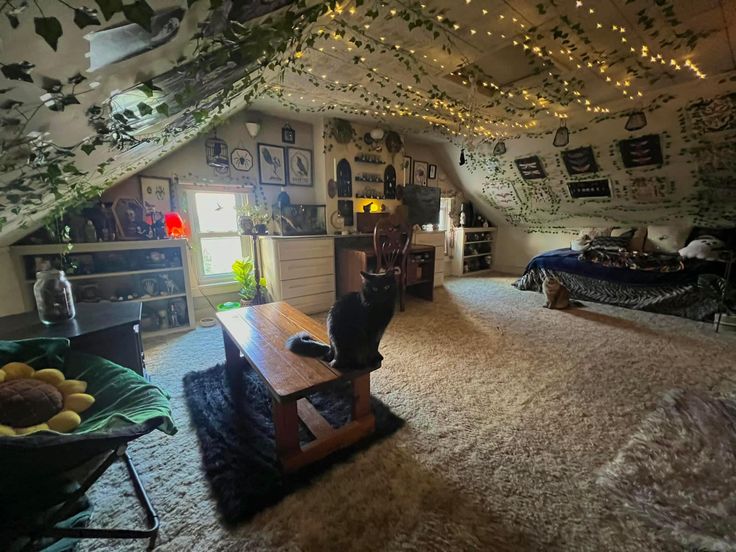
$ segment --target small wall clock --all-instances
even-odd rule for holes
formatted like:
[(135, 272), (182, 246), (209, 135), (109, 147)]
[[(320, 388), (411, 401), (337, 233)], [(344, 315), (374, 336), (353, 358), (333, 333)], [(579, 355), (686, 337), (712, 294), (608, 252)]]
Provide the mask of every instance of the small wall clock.
[(232, 150), (230, 158), (232, 167), (239, 171), (250, 171), (253, 167), (253, 156), (247, 149), (241, 148), (236, 148)]
[(282, 142), (290, 144), (295, 144), (295, 131), (287, 122), (282, 128)]

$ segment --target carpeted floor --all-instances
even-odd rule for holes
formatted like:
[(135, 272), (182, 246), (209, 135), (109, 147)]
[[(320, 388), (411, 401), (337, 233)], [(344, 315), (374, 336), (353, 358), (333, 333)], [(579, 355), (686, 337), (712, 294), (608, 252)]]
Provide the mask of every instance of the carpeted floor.
[[(514, 290), (509, 278), (451, 279), (431, 303), (410, 299), (405, 313), (398, 313), (383, 340), (384, 366), (373, 376), (373, 393), (408, 422), (398, 433), (355, 457), (230, 533), (220, 525), (201, 470), (198, 443), (183, 400), (182, 377), (187, 371), (206, 369), (224, 358), (219, 328), (202, 329), (167, 340), (146, 343), (147, 365), (156, 382), (172, 393), (174, 413), (180, 432), (173, 437), (152, 434), (134, 443), (130, 449), (163, 522), (158, 550), (230, 550), (345, 551), (349, 550), (618, 551), (678, 550), (670, 544), (655, 541), (645, 527), (634, 522), (622, 527), (605, 491), (595, 484), (597, 471), (616, 454), (664, 392), (676, 386), (720, 391), (736, 389), (736, 335), (714, 335), (711, 326), (683, 319), (597, 305), (566, 311), (544, 310), (542, 295)], [(95, 523), (120, 525), (138, 520), (132, 490), (123, 484), (122, 468), (108, 474), (92, 494)], [(82, 550), (145, 549), (143, 543), (121, 544), (100, 541), (84, 543)]]

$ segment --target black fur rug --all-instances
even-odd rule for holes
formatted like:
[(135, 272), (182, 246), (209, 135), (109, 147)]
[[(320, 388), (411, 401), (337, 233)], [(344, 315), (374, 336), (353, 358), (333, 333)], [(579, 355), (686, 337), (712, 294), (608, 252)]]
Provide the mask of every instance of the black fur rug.
[[(242, 394), (241, 400), (233, 401), (232, 385), (227, 382), (224, 366), (219, 365), (204, 371), (188, 373), (184, 378), (184, 389), (187, 402), (200, 444), (204, 469), (223, 520), (230, 525), (247, 519), (266, 507), (274, 504), (337, 462), (342, 461), (374, 442), (393, 433), (403, 425), (403, 420), (395, 415), (379, 400), (372, 398), (372, 407), (376, 422), (376, 430), (372, 435), (355, 445), (334, 453), (326, 458), (293, 474), (285, 475), (281, 473), (276, 455), (269, 393), (253, 370), (243, 369), (238, 394)], [(307, 397), (332, 425), (337, 427), (349, 420), (351, 404), (349, 383), (329, 392), (320, 392)], [(309, 433), (302, 427), (300, 431), (302, 444), (310, 439)]]

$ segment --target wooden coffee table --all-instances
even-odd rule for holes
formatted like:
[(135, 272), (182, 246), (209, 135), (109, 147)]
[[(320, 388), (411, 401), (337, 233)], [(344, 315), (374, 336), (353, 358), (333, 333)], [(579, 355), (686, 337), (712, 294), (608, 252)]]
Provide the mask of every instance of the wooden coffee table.
[[(222, 327), (226, 356), (226, 367), (231, 385), (241, 380), (241, 370), (252, 367), (265, 383), (271, 394), (277, 453), (284, 472), (292, 472), (320, 459), (339, 449), (346, 447), (370, 435), (375, 430), (375, 419), (371, 411), (370, 394), (370, 372), (378, 367), (369, 370), (342, 372), (332, 369), (326, 362), (296, 355), (284, 348), (287, 337), (304, 330), (318, 340), (329, 342), (325, 328), (284, 301), (222, 312), (217, 314)], [(353, 393), (351, 421), (335, 429), (304, 396), (344, 381), (350, 381)], [(315, 439), (302, 446), (299, 440), (299, 423), (301, 419)]]

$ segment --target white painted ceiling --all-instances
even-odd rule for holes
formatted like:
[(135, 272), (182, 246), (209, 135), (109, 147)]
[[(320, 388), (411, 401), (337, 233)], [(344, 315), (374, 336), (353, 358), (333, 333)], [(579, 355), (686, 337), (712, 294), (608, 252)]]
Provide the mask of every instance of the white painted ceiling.
[[(541, 0), (425, 0), (423, 4), (407, 0), (383, 1), (382, 16), (372, 21), (361, 15), (365, 7), (353, 11), (354, 1), (343, 2), (338, 17), (350, 22), (366, 40), (408, 51), (429, 74), (419, 85), (411, 80), (411, 73), (390, 54), (370, 54), (357, 50), (345, 39), (331, 39), (335, 27), (330, 15), (323, 18), (324, 37), (299, 60), (322, 85), (316, 88), (307, 76), (287, 72), (283, 80), (273, 79), (272, 87), (291, 107), (359, 120), (381, 120), (388, 126), (431, 139), (447, 139), (447, 131), (461, 135), (485, 134), (489, 137), (516, 135), (556, 127), (559, 116), (567, 117), (569, 127), (582, 126), (602, 111), (616, 112), (646, 106), (677, 85), (700, 80), (695, 69), (705, 75), (703, 86), (736, 69), (736, 3), (732, 0), (671, 0), (674, 13), (682, 23), (672, 28), (665, 13), (650, 0), (545, 0), (543, 14), (537, 7)], [(76, 30), (69, 11), (55, 2), (43, 0), (44, 12), (63, 19), (65, 32), (55, 53), (34, 33), (32, 18), (26, 17), (19, 29), (11, 29), (6, 20), (0, 21), (0, 62), (27, 60), (35, 65), (34, 78), (48, 76), (64, 80), (79, 71), (100, 85), (79, 98), (83, 103), (56, 114), (41, 107), (32, 127), (61, 145), (76, 142), (91, 134), (83, 113), (89, 105), (104, 103), (112, 94), (163, 73), (192, 48), (190, 38), (207, 14), (208, 1), (196, 2), (185, 16), (177, 37), (162, 47), (89, 74), (83, 73), (88, 69), (86, 31)], [(101, 162), (113, 157), (104, 175), (90, 174), (89, 182), (112, 184), (146, 166), (195, 136), (195, 131), (166, 144), (145, 144), (126, 152), (96, 152), (88, 157), (81, 153), (80, 164), (92, 170)], [(425, 5), (425, 10), (438, 9), (457, 24), (450, 32), (452, 44), (447, 52), (445, 38), (436, 39), (422, 28), (408, 32), (405, 23), (390, 15), (391, 5)], [(24, 101), (28, 105), (39, 102), (39, 87), (26, 83), (0, 81), (0, 88), (14, 88), (4, 96)], [(463, 86), (461, 77), (451, 80), (449, 73), (472, 62), (483, 69), (488, 86)], [(560, 82), (569, 82), (566, 96), (574, 100), (566, 106), (549, 99), (543, 80), (551, 74)], [(693, 49), (675, 47), (684, 40), (676, 38), (687, 31), (711, 33)], [(457, 103), (436, 106), (428, 99), (431, 85), (436, 85)], [(0, 244), (16, 239), (23, 231), (12, 217), (0, 236)], [(263, 96), (252, 107), (264, 111), (284, 107), (276, 98)], [(186, 4), (185, 0), (148, 0), (157, 11)], [(392, 99), (378, 107), (368, 107), (361, 94)], [(397, 87), (410, 91), (415, 101), (397, 100), (391, 94)], [(570, 35), (571, 44), (564, 44), (553, 36), (555, 26)], [(648, 32), (640, 21), (641, 10), (654, 19)], [(638, 66), (649, 78), (636, 78), (626, 69)], [(246, 107), (237, 98), (225, 115)], [(465, 124), (457, 124), (457, 109), (464, 110)], [(71, 3), (95, 8), (92, 0)], [(582, 39), (570, 30), (571, 25), (583, 31)], [(118, 15), (104, 27), (124, 22)], [(355, 86), (353, 91), (341, 90), (347, 82)], [(534, 114), (528, 111), (534, 101), (539, 108)], [(663, 39), (672, 43), (659, 48), (658, 42)], [(356, 54), (366, 60), (354, 64)], [(365, 76), (370, 72), (376, 77), (373, 82)], [(442, 125), (444, 134), (431, 125)], [(0, 188), (0, 203), (6, 190)], [(2, 175), (0, 185), (10, 177)]]

